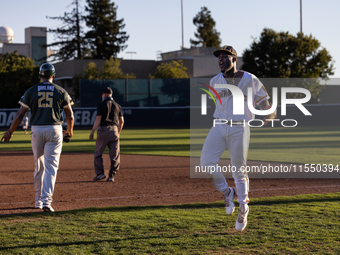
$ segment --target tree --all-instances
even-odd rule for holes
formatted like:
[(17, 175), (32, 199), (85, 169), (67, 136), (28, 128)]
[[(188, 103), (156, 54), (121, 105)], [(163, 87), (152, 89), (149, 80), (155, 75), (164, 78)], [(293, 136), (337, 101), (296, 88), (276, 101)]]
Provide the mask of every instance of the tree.
[[(276, 32), (271, 29), (265, 28), (258, 40), (254, 40), (249, 49), (246, 49), (243, 54), (243, 69), (255, 75), (260, 78), (315, 78), (309, 79), (305, 82), (298, 85), (306, 88), (311, 92), (312, 96), (311, 102), (315, 103), (322, 88), (319, 84), (316, 78), (328, 79), (329, 76), (334, 74), (333, 62), (331, 56), (326, 49), (322, 47), (319, 41), (310, 35), (309, 36), (299, 33), (295, 36), (291, 35), (287, 32)], [(304, 97), (301, 93), (292, 95), (292, 97)], [(286, 86), (287, 82), (282, 80), (282, 86)], [(280, 87), (278, 84), (274, 87)], [(295, 86), (293, 83), (289, 86)]]
[(1, 97), (0, 104), (0, 108), (15, 108), (19, 107), (18, 102), (20, 98), (24, 93), (27, 89), (35, 84), (39, 83), (39, 66), (34, 66), (34, 61), (27, 57), (17, 54), (17, 52), (12, 53), (7, 53), (3, 55), (0, 61), (0, 93)]
[(191, 45), (195, 46), (212, 47), (220, 47), (221, 40), (220, 39), (220, 33), (214, 28), (215, 26), (215, 22), (210, 13), (212, 13), (206, 8), (208, 7), (201, 7), (201, 11), (194, 17), (193, 22), (196, 27), (197, 25), (197, 33), (193, 33), (197, 39), (197, 40), (190, 39), (190, 41)]
[(89, 62), (85, 68), (85, 72), (83, 78), (88, 80), (99, 79), (100, 79), (101, 75), (100, 74), (100, 70), (101, 69), (97, 68), (96, 63), (92, 62)]
[(188, 76), (186, 72), (187, 68), (183, 66), (183, 62), (182, 60), (178, 60), (178, 61), (173, 60), (172, 62), (168, 63), (163, 63), (157, 66), (156, 70), (154, 74), (155, 75), (149, 75), (150, 78), (188, 78)]
[(117, 20), (117, 8), (113, 2), (111, 4), (110, 0), (87, 0), (88, 6), (84, 7), (87, 14), (85, 17), (86, 23), (90, 30), (87, 32), (85, 37), (90, 46), (91, 50), (91, 58), (96, 59), (109, 59), (112, 57), (116, 58), (118, 53), (123, 50), (128, 46), (123, 44), (128, 40), (129, 37), (126, 32), (122, 31), (126, 25), (123, 23), (124, 19)]
[[(175, 61), (177, 60), (172, 60), (171, 62), (158, 65), (154, 74), (155, 75), (149, 75), (150, 78), (164, 79), (163, 82), (163, 86), (161, 86), (161, 91), (165, 94), (171, 97), (173, 101), (172, 104), (175, 105), (181, 105), (188, 102), (188, 95), (190, 95), (190, 86), (188, 86), (188, 76), (186, 72), (187, 68), (183, 64), (182, 60)], [(180, 80), (173, 80), (178, 79)]]
[(46, 47), (59, 47), (55, 51), (56, 53), (50, 56), (54, 60), (59, 60), (64, 61), (74, 59), (83, 59), (87, 51), (86, 47), (86, 43), (84, 40), (83, 24), (84, 20), (79, 10), (78, 0), (76, 0), (71, 4), (75, 3), (76, 5), (71, 12), (65, 12), (63, 18), (62, 16), (54, 17), (48, 17), (46, 18), (61, 20), (64, 25), (55, 29), (49, 29), (48, 32), (55, 34), (56, 41), (50, 44), (46, 45)]
[(120, 67), (121, 60), (119, 59), (110, 58), (109, 60), (106, 60), (104, 65), (102, 69), (102, 74), (101, 78), (104, 79), (134, 79), (136, 78), (134, 74), (124, 74)]
[(329, 75), (333, 75), (334, 73), (332, 58), (326, 49), (321, 47), (321, 45), (319, 41), (311, 36), (304, 35), (300, 33), (295, 37), (287, 32), (276, 32), (271, 29), (265, 28), (258, 40), (254, 40), (249, 49), (246, 49), (243, 54), (243, 64), (242, 68), (254, 74), (259, 77), (283, 78), (320, 78), (327, 79)]

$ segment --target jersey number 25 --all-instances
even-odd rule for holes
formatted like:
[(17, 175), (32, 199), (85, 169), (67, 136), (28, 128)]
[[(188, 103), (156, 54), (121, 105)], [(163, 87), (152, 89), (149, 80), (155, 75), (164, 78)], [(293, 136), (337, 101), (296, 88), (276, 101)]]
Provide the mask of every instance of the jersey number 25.
[(38, 100), (38, 106), (39, 108), (52, 107), (53, 103), (53, 92), (38, 92), (38, 96), (40, 97)]

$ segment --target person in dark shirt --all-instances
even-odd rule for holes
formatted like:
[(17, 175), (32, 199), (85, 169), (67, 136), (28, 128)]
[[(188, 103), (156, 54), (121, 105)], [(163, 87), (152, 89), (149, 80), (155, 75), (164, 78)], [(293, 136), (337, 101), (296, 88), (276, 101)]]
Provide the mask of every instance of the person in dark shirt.
[(121, 106), (114, 101), (112, 97), (112, 88), (107, 87), (102, 90), (102, 102), (98, 104), (97, 111), (97, 116), (93, 125), (91, 133), (89, 137), (90, 141), (94, 138), (94, 134), (95, 130), (99, 127), (97, 132), (96, 147), (94, 155), (94, 164), (95, 172), (97, 176), (92, 180), (97, 181), (106, 178), (104, 171), (103, 159), (102, 155), (107, 145), (108, 146), (110, 159), (111, 164), (109, 174), (107, 181), (113, 182), (115, 175), (119, 169), (120, 163), (120, 151), (119, 136), (124, 124), (124, 118), (122, 113)]

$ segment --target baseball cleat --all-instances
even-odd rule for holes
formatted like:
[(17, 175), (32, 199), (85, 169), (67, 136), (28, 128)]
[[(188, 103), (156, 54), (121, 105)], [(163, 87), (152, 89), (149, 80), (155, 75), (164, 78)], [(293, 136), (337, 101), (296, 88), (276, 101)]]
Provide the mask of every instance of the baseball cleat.
[(92, 180), (95, 181), (100, 180), (106, 178), (105, 174), (99, 174)]
[(35, 209), (42, 209), (43, 208), (42, 203), (43, 202), (36, 202), (35, 205)]
[(108, 177), (106, 181), (110, 182), (114, 182), (114, 177)]
[(240, 204), (239, 210), (238, 217), (236, 221), (235, 228), (238, 231), (242, 231), (246, 228), (247, 224), (247, 218), (249, 211), (249, 206), (246, 204)]
[(43, 208), (44, 212), (54, 212), (54, 210), (51, 205), (43, 205)]
[(229, 188), (229, 194), (227, 195), (223, 195), (226, 208), (226, 214), (228, 215), (232, 215), (235, 209), (235, 206), (234, 199), (236, 196), (236, 192), (235, 188)]

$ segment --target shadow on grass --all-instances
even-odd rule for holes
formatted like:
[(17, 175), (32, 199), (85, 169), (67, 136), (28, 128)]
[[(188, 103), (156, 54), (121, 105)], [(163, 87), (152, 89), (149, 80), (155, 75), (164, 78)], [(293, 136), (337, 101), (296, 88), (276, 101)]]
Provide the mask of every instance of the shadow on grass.
[(190, 136), (179, 136), (174, 135), (174, 136), (157, 137), (152, 137), (136, 138), (120, 138), (120, 141), (149, 141), (156, 140), (154, 141), (161, 140), (177, 140), (190, 139)]
[(267, 148), (274, 149), (282, 149), (287, 148), (285, 149), (293, 148), (291, 149), (306, 148), (314, 148), (312, 147), (319, 148), (340, 148), (339, 141), (303, 141), (291, 142), (287, 143), (275, 141), (273, 139), (273, 143), (269, 144), (269, 143), (258, 142), (260, 143), (252, 142), (250, 144), (250, 149), (269, 149)]
[[(190, 144), (166, 144), (162, 145), (162, 144), (158, 145), (152, 144), (131, 145), (121, 144), (121, 154), (141, 154), (139, 153), (145, 154), (159, 152), (171, 152), (186, 151), (190, 151)], [(95, 148), (95, 144), (91, 145), (76, 145), (68, 147), (69, 146), (63, 146), (63, 152), (77, 152), (90, 153), (94, 153)], [(107, 148), (107, 146), (105, 151), (106, 153)]]
[(285, 133), (268, 134), (264, 134), (260, 133), (256, 134), (251, 133), (251, 137), (254, 138), (265, 138), (263, 139), (272, 138), (276, 138), (274, 139), (282, 138), (286, 138), (286, 137), (290, 138), (297, 137), (298, 139), (301, 138), (309, 138), (314, 139), (318, 137), (335, 137), (337, 136), (339, 132), (335, 133), (323, 133), (303, 134), (295, 133), (297, 134)]
[[(16, 249), (26, 249), (45, 248), (58, 247), (66, 247), (76, 245), (100, 245), (100, 243), (115, 243), (125, 241), (130, 241), (147, 240), (154, 240), (160, 238), (158, 234), (153, 234), (155, 235), (137, 237), (123, 238), (118, 238), (112, 237), (112, 239), (101, 240), (91, 241), (77, 241), (73, 242), (55, 243), (47, 243), (31, 245), (12, 246), (8, 247), (4, 246), (0, 247), (0, 251), (4, 250), (8, 251)], [(180, 238), (181, 236), (177, 234), (178, 235), (168, 236), (165, 238), (169, 239)]]
[(6, 143), (4, 142), (5, 145), (18, 144), (31, 144), (31, 140), (30, 139), (28, 140), (11, 140), (11, 141), (7, 143), (6, 141)]
[(125, 145), (121, 147), (122, 152), (134, 151), (137, 152), (148, 152), (167, 151), (190, 151), (190, 145), (188, 144), (167, 145), (158, 145), (148, 144), (146, 145)]
[(321, 126), (301, 127), (290, 128), (274, 127), (274, 128), (267, 126), (269, 127), (259, 128), (251, 128), (251, 133), (278, 133), (276, 132), (290, 133), (303, 132), (301, 133), (308, 132), (325, 132), (334, 131), (338, 132), (339, 131), (339, 127), (337, 126)]
[[(144, 211), (148, 210), (171, 209), (198, 209), (217, 208), (225, 206), (223, 200), (218, 202), (204, 203), (196, 203), (173, 205), (159, 205), (137, 206), (124, 206), (112, 207), (94, 208), (78, 209), (66, 211), (60, 211), (52, 213), (45, 213), (41, 212), (33, 213), (22, 213), (7, 215), (0, 215), (0, 219), (3, 218), (20, 217), (24, 217), (36, 215), (53, 216), (63, 215), (78, 214), (85, 214), (91, 212), (111, 212)], [(329, 202), (340, 201), (340, 192), (335, 193), (315, 194), (302, 195), (290, 196), (285, 196), (262, 198), (256, 198), (252, 199), (249, 205), (252, 206), (261, 206), (265, 205), (270, 206), (270, 205), (287, 204), (314, 203), (312, 202)], [(236, 207), (238, 204), (236, 201)]]

